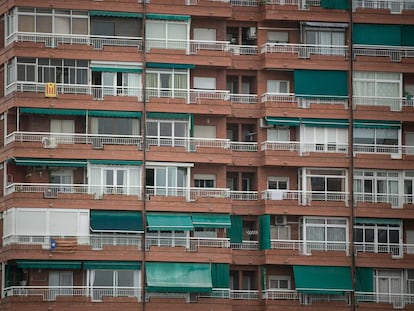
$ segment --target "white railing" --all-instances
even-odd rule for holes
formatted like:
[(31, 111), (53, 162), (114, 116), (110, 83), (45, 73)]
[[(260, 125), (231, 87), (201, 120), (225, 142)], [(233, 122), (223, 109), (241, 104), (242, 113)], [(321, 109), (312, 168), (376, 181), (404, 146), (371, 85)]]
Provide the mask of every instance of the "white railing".
[(95, 198), (102, 198), (102, 195), (109, 195), (113, 194), (122, 195), (136, 195), (141, 199), (141, 191), (142, 187), (136, 186), (114, 186), (98, 185), (76, 184), (62, 184), (40, 183), (13, 183), (8, 185), (5, 190), (5, 195), (18, 192), (29, 193), (43, 193), (45, 198), (57, 198), (59, 194), (91, 194), (95, 196)]
[(225, 52), (230, 51), (230, 42), (226, 41), (218, 41), (198, 40), (190, 40), (190, 54), (196, 54), (200, 51), (216, 51)]
[(414, 107), (414, 99), (412, 98), (409, 99), (405, 97), (380, 97), (360, 96), (353, 96), (353, 103), (354, 107), (359, 106), (381, 106), (390, 107), (390, 111), (401, 111), (403, 107)]
[(102, 249), (106, 246), (132, 246), (137, 247), (138, 251), (142, 249), (142, 235), (138, 235), (126, 234), (125, 235), (119, 234), (111, 234), (108, 233), (104, 234), (90, 234), (89, 238), (92, 249)]
[(239, 152), (254, 152), (258, 151), (258, 143), (256, 142), (240, 142), (230, 141), (230, 148), (232, 151)]
[(239, 243), (235, 243), (231, 242), (230, 244), (230, 248), (240, 250), (257, 250), (259, 249), (259, 245), (258, 241), (247, 241), (243, 240), (243, 241)]
[(302, 192), (297, 190), (284, 190), (268, 189), (263, 191), (262, 192), (261, 198), (264, 200), (300, 200), (302, 196)]
[(229, 101), (230, 99), (230, 95), (229, 91), (221, 90), (208, 90), (194, 89), (190, 89), (189, 92), (189, 103), (193, 104), (194, 103), (200, 103), (207, 102), (208, 104), (208, 100), (216, 100)]
[(230, 193), (228, 188), (209, 188), (187, 187), (172, 187), (150, 186), (146, 186), (146, 194), (149, 199), (153, 196), (164, 196), (181, 197), (185, 197), (188, 201), (192, 201), (198, 198), (215, 198), (230, 199)]
[(286, 290), (272, 289), (262, 290), (262, 299), (267, 300), (299, 300), (299, 293), (295, 290)]
[(360, 56), (386, 57), (388, 57), (394, 62), (401, 62), (401, 58), (414, 58), (414, 47), (406, 47), (404, 46), (400, 47), (390, 46), (368, 45), (362, 45), (358, 44), (353, 46), (353, 57)]
[(230, 248), (230, 243), (228, 238), (216, 238), (194, 237), (164, 237), (152, 236), (148, 232), (145, 242), (145, 249), (148, 250), (153, 246), (160, 247), (183, 247), (192, 251), (198, 251), (199, 248)]
[(404, 10), (414, 10), (414, 0), (353, 0), (353, 4), (352, 5), (354, 10), (358, 8), (383, 9), (387, 9), (391, 10), (391, 13), (401, 13), (403, 9)]
[(301, 150), (301, 154), (305, 153), (314, 152), (322, 152), (327, 153), (325, 152), (332, 153), (347, 153), (348, 151), (348, 144), (332, 143), (323, 143), (319, 144), (315, 143), (302, 143), (300, 144)]
[(261, 143), (261, 150), (264, 151), (264, 150), (271, 151), (286, 151), (299, 152), (300, 150), (300, 142), (292, 141), (266, 141)]
[(258, 300), (259, 298), (259, 291), (257, 290), (230, 290), (230, 299), (241, 300)]
[(406, 304), (414, 304), (414, 294), (398, 293), (388, 293), (366, 292), (355, 292), (355, 299), (356, 303), (362, 302), (383, 303), (392, 304), (394, 308), (400, 309), (404, 308)]
[[(231, 44), (230, 47), (230, 51), (231, 51), (233, 55), (257, 55), (258, 53), (258, 46), (254, 45), (235, 45)], [(252, 0), (255, 1), (257, 0)]]
[(258, 198), (258, 192), (256, 191), (237, 191), (231, 190), (230, 193), (230, 197), (232, 200), (236, 200), (241, 201), (239, 200), (246, 201), (256, 201)]
[(139, 302), (141, 299), (141, 287), (105, 287), (101, 286), (97, 287), (75, 286), (12, 286), (4, 289), (3, 292), (5, 297), (20, 296), (40, 296), (43, 301), (54, 301), (57, 297), (62, 296), (85, 297), (91, 297), (92, 301), (101, 301), (103, 297), (136, 297)]
[(313, 251), (325, 251), (323, 252), (332, 251), (342, 251), (349, 255), (349, 247), (350, 243), (348, 242), (326, 241), (311, 241), (305, 240), (307, 241), (301, 241), (301, 248), (302, 246), (301, 252), (304, 254), (309, 254)]
[(298, 5), (300, 0), (266, 0), (265, 2), (266, 4), (275, 5), (292, 5), (296, 6)]
[(355, 203), (361, 202), (362, 203), (387, 203), (391, 204), (391, 207), (397, 208), (401, 208), (403, 204), (414, 204), (414, 196), (412, 195), (397, 194), (369, 193), (354, 192), (354, 199)]
[(354, 246), (355, 252), (370, 253), (387, 253), (392, 255), (393, 257), (402, 258), (404, 254), (414, 254), (414, 244), (408, 244), (386, 243), (380, 243), (358, 242), (354, 242)]
[(230, 289), (228, 288), (213, 288), (211, 292), (209, 293), (200, 293), (198, 297), (201, 298), (206, 298), (223, 299), (229, 299), (230, 297)]
[(344, 45), (328, 45), (308, 44), (286, 43), (265, 43), (260, 48), (261, 53), (277, 53), (296, 54), (300, 58), (310, 58), (311, 55), (340, 56), (347, 57), (348, 46)]
[(327, 104), (331, 105), (338, 104), (343, 105), (346, 110), (348, 107), (348, 98), (345, 96), (337, 96), (315, 95), (310, 95), (304, 94), (297, 96), (293, 93), (280, 94), (276, 93), (263, 93), (261, 96), (261, 103), (271, 102), (288, 103), (296, 104), (300, 108), (310, 108), (311, 104)]
[(50, 34), (26, 32), (16, 32), (6, 38), (6, 46), (14, 42), (25, 42), (44, 43), (45, 47), (54, 48), (58, 47), (61, 44), (67, 44), (74, 45), (72, 44), (90, 45), (97, 49), (101, 49), (105, 46), (136, 47), (140, 52), (142, 49), (142, 37), (103, 36), (91, 35), (80, 35), (58, 34)]
[[(57, 95), (62, 94), (90, 95), (95, 99), (102, 99), (106, 96), (122, 96), (142, 98), (142, 87), (121, 86), (113, 87), (98, 85), (76, 84), (67, 84), (57, 83), (56, 86)], [(34, 82), (18, 81), (10, 84), (6, 86), (6, 95), (10, 94), (13, 92), (27, 92), (44, 93), (46, 83), (40, 82)]]
[(259, 4), (259, 0), (230, 0), (230, 3), (234, 6), (250, 6), (250, 7), (254, 6), (258, 6)]
[(274, 102), (293, 103), (298, 104), (299, 102), (298, 98), (296, 97), (294, 93), (274, 93), (268, 92), (261, 95), (261, 102)]
[(87, 134), (79, 134), (39, 132), (14, 132), (6, 136), (6, 145), (15, 142), (35, 142), (44, 143), (45, 138), (50, 138), (56, 143), (56, 147), (60, 144), (91, 144), (95, 148), (103, 148), (103, 145), (135, 145), (141, 148), (142, 140), (142, 136), (138, 135), (121, 135)]
[(312, 201), (342, 201), (346, 203), (347, 205), (348, 201), (349, 194), (348, 192), (328, 191), (303, 191), (302, 194), (302, 204), (306, 205), (307, 204), (311, 204)]
[(232, 103), (243, 104), (256, 104), (258, 101), (258, 96), (254, 94), (230, 94), (230, 100)]
[(176, 39), (154, 38), (146, 39), (146, 47), (147, 51), (157, 48), (162, 49), (174, 49), (185, 50), (187, 54), (196, 54), (200, 51), (211, 51), (226, 52), (230, 51), (230, 42), (226, 41), (220, 41), (198, 40), (180, 40)]
[(157, 146), (180, 147), (185, 147), (187, 151), (196, 151), (200, 148), (210, 148), (223, 149), (228, 150), (230, 147), (230, 139), (205, 138), (182, 137), (158, 136), (146, 136), (146, 146)]

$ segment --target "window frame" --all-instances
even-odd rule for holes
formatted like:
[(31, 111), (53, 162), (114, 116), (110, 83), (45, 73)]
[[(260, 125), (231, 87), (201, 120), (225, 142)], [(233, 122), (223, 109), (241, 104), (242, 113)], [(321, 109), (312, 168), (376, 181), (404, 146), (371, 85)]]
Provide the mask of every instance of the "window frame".
[[(279, 291), (291, 290), (291, 277), (286, 275), (269, 275), (268, 278), (268, 289), (273, 290), (281, 290)], [(287, 288), (281, 288), (280, 285), (280, 281), (287, 281)], [(278, 286), (277, 287), (273, 287), (271, 286), (271, 282), (275, 282), (274, 281), (276, 282)]]

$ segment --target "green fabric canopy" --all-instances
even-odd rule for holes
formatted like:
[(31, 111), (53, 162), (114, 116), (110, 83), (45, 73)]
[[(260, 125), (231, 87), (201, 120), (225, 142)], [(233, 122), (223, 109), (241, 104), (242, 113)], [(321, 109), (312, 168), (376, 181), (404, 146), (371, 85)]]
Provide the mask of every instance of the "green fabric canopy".
[(232, 243), (240, 243), (242, 242), (243, 234), (243, 221), (242, 216), (238, 215), (232, 215), (230, 216), (231, 220), (231, 227), (227, 230), (227, 234), (230, 239), (231, 244)]
[(191, 19), (191, 16), (187, 15), (180, 15), (162, 14), (155, 14), (149, 13), (151, 14), (146, 14), (146, 18), (149, 19), (169, 20), (176, 21), (186, 21)]
[(89, 69), (91, 69), (91, 71), (100, 72), (116, 72), (133, 73), (140, 73), (142, 72), (142, 68), (134, 68), (116, 67), (103, 67), (93, 66)]
[(334, 294), (341, 295), (345, 292), (353, 290), (352, 286), (351, 273), (350, 267), (330, 266), (295, 266), (293, 268), (296, 290), (302, 293), (311, 294)]
[(390, 225), (401, 225), (401, 220), (399, 219), (378, 218), (377, 218), (356, 218), (354, 222), (354, 224), (371, 224)]
[(374, 275), (373, 268), (361, 267), (357, 267), (355, 273), (356, 279), (355, 290), (359, 292), (373, 292), (374, 290)]
[(25, 107), (21, 107), (19, 108), (21, 113), (35, 114), (54, 115), (62, 115), (81, 116), (86, 116), (86, 110), (76, 109), (70, 109), (50, 108), (37, 108)]
[(346, 98), (348, 94), (348, 80), (346, 71), (330, 70), (306, 70), (298, 69), (294, 71), (294, 92), (297, 97), (323, 97)]
[(404, 46), (414, 47), (414, 25), (402, 25), (401, 28), (401, 45)]
[(347, 0), (321, 0), (321, 4), (319, 5), (323, 8), (332, 9), (341, 9), (348, 10), (349, 8), (349, 1)]
[(266, 120), (267, 125), (271, 125), (288, 126), (299, 126), (300, 124), (300, 118), (294, 117), (265, 117), (265, 122)]
[(151, 68), (170, 69), (191, 69), (195, 68), (195, 65), (193, 64), (186, 64), (168, 63), (164, 63), (148, 62), (146, 65), (147, 68)]
[(401, 122), (399, 121), (391, 121), (371, 120), (355, 120), (353, 123), (354, 127), (363, 128), (400, 128), (401, 126)]
[(306, 126), (316, 127), (337, 128), (347, 128), (349, 125), (349, 121), (346, 119), (333, 119), (313, 118), (304, 118), (303, 120), (302, 118), (302, 123)]
[(89, 116), (96, 117), (104, 117), (123, 118), (141, 118), (142, 113), (141, 112), (127, 111), (118, 111), (98, 110), (90, 110), (88, 113)]
[(90, 210), (90, 223), (91, 231), (96, 232), (115, 232), (119, 231), (124, 232), (143, 232), (142, 220), (142, 216), (141, 212), (137, 211), (130, 211), (108, 210)]
[(193, 214), (192, 217), (192, 222), (194, 227), (197, 228), (227, 228), (231, 227), (231, 223), (230, 216), (226, 214)]
[(82, 261), (78, 261), (46, 260), (19, 260), (15, 263), (17, 263), (17, 267), (24, 269), (81, 269), (82, 265)]
[(115, 160), (97, 159), (92, 159), (88, 161), (90, 164), (99, 165), (117, 165), (136, 166), (140, 166), (142, 165), (142, 161), (138, 160), (134, 161), (135, 160)]
[(198, 263), (182, 263), (160, 262), (147, 262), (145, 267), (146, 271), (146, 280), (147, 290), (151, 292), (209, 292), (212, 288), (212, 283), (211, 268), (210, 264)]
[(262, 250), (271, 248), (270, 229), (270, 215), (259, 215), (259, 248)]
[(130, 261), (85, 261), (83, 264), (84, 269), (87, 270), (140, 270), (141, 268), (141, 264), (140, 262)]
[(15, 160), (15, 164), (17, 165), (34, 166), (42, 166), (63, 167), (86, 167), (87, 163), (87, 162), (83, 160), (61, 159), (51, 159), (29, 158), (16, 158)]
[(212, 285), (213, 288), (229, 288), (229, 284), (230, 274), (229, 264), (221, 263), (214, 263), (212, 264), (211, 265)]
[(144, 15), (140, 13), (128, 12), (122, 12), (106, 11), (96, 10), (92, 10), (88, 12), (90, 16), (98, 16), (115, 17), (134, 18), (142, 18), (143, 16)]
[(190, 114), (182, 113), (170, 113), (152, 112), (148, 112), (147, 114), (147, 118), (150, 119), (188, 119), (190, 118)]
[(194, 229), (193, 222), (192, 224), (191, 216), (187, 214), (183, 214), (153, 213), (147, 213), (146, 218), (148, 230), (153, 231), (163, 230), (168, 231), (190, 231)]
[(401, 25), (379, 24), (357, 24), (359, 23), (353, 25), (353, 44), (374, 45), (396, 46), (400, 46), (402, 42), (401, 37)]

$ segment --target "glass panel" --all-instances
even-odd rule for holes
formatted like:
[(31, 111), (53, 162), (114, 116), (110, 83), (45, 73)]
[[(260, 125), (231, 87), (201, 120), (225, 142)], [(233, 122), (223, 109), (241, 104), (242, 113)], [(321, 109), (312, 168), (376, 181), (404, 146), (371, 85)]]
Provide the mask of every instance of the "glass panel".
[(47, 33), (52, 33), (52, 17), (50, 16), (36, 16), (36, 32)]
[(34, 16), (19, 15), (18, 18), (18, 31), (21, 32), (35, 32), (35, 20)]

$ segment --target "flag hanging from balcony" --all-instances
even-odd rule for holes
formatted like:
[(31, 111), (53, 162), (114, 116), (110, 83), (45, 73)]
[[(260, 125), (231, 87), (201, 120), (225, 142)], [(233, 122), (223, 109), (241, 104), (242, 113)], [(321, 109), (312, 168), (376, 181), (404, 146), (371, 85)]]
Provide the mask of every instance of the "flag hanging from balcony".
[(57, 96), (57, 88), (56, 83), (51, 82), (47, 82), (45, 85), (45, 97), (50, 98), (56, 98)]

